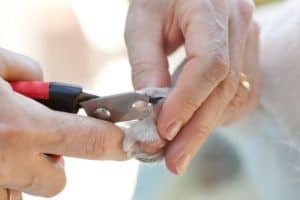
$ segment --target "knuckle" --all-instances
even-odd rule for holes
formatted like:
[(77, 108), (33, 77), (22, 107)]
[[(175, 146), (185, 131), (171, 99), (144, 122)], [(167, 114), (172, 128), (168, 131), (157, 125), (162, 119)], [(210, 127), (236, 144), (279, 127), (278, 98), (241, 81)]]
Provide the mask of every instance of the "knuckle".
[(137, 89), (144, 88), (142, 87), (148, 86), (147, 83), (149, 82), (149, 78), (154, 77), (160, 74), (163, 74), (164, 72), (162, 67), (158, 67), (154, 68), (153, 66), (161, 66), (161, 64), (158, 64), (141, 61), (137, 61), (133, 63), (132, 64), (132, 80), (135, 87)]
[(143, 78), (147, 77), (148, 73), (152, 71), (153, 67), (152, 69), (151, 64), (148, 63), (143, 61), (139, 61), (132, 63), (133, 68), (132, 69), (132, 77), (137, 79), (142, 78)]
[(15, 127), (5, 126), (7, 125), (1, 125), (0, 128), (0, 138), (1, 144), (9, 145), (13, 143), (14, 143), (15, 140), (20, 137), (20, 133), (19, 135), (18, 132)]
[(17, 126), (13, 126), (8, 124), (0, 124), (0, 147), (4, 149), (12, 150), (17, 151), (15, 150), (23, 151), (27, 151), (31, 150), (34, 146), (33, 145), (33, 138), (34, 138), (29, 129), (18, 122), (16, 122)]
[(211, 66), (209, 69), (207, 73), (204, 73), (204, 77), (206, 81), (214, 85), (215, 84), (225, 79), (229, 71), (229, 65), (224, 55), (219, 53), (217, 53), (213, 56)]
[[(51, 129), (51, 134), (47, 133), (49, 134), (40, 133), (35, 135), (34, 139), (34, 143), (35, 145), (43, 148), (48, 146), (52, 146), (66, 144), (68, 141), (69, 136), (67, 134), (64, 130), (66, 128), (64, 124), (60, 123), (59, 120), (60, 118), (52, 117), (54, 118), (49, 118), (50, 122), (50, 124), (56, 124), (56, 126), (53, 126), (52, 131)], [(76, 124), (76, 119), (75, 122)]]
[[(35, 137), (36, 143), (40, 144), (39, 145), (39, 146), (43, 146), (44, 145), (40, 143), (44, 143), (45, 146), (52, 145), (57, 145), (66, 144), (67, 139), (68, 137), (65, 133), (61, 132), (58, 132), (54, 134), (47, 134), (49, 135), (43, 134), (39, 134), (40, 137)], [(47, 141), (45, 144), (44, 141)]]
[(233, 73), (223, 82), (222, 87), (222, 95), (223, 103), (229, 103), (234, 96), (238, 88), (239, 79), (238, 76), (233, 75)]
[(194, 138), (196, 142), (197, 141), (201, 142), (205, 140), (206, 140), (206, 139), (208, 136), (211, 130), (210, 130), (209, 126), (203, 124), (199, 124), (196, 128), (195, 126)]
[(177, 15), (181, 17), (181, 27), (183, 31), (183, 33), (187, 33), (186, 32), (188, 25), (192, 23), (192, 22), (201, 23), (205, 23), (205, 20), (200, 16), (207, 15), (211, 15), (214, 11), (211, 6), (209, 1), (206, 0), (202, 1), (194, 1), (196, 2), (192, 6), (188, 5), (191, 3), (189, 1), (183, 0), (176, 0), (178, 1), (175, 12), (177, 13)]
[(89, 159), (99, 159), (105, 155), (109, 147), (109, 143), (106, 137), (107, 135), (106, 133), (96, 134), (96, 131), (91, 130), (87, 137), (88, 137), (88, 146), (87, 144), (84, 148), (84, 156)]
[(32, 129), (26, 125), (27, 121), (27, 120), (21, 121), (23, 120), (20, 120), (15, 122), (14, 124), (10, 124), (10, 122), (3, 122), (8, 124), (6, 124), (0, 123), (0, 147), (4, 149), (8, 149), (16, 151), (16, 150), (23, 151), (29, 151), (33, 149), (34, 147), (34, 134), (32, 134)]
[(181, 105), (180, 104), (181, 108), (182, 116), (184, 121), (185, 121), (190, 118), (191, 115), (197, 110), (199, 106), (196, 102), (196, 101), (191, 98), (186, 98), (185, 101), (183, 101)]

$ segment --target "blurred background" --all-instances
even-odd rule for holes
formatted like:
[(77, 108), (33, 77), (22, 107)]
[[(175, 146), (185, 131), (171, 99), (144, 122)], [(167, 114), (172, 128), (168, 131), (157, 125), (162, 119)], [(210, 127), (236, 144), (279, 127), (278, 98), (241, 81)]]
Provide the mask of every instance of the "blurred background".
[[(79, 84), (88, 89), (95, 90), (102, 95), (131, 90), (130, 69), (127, 58), (123, 35), (128, 4), (128, 0), (75, 0), (71, 1), (65, 0), (0, 0), (0, 25), (2, 29), (0, 33), (0, 46), (26, 55), (35, 59), (41, 64), (46, 80), (67, 82)], [(106, 162), (89, 161), (66, 158), (66, 168), (68, 179), (68, 183), (64, 191), (52, 200), (73, 199), (130, 199), (134, 190), (137, 175), (138, 165), (137, 161), (130, 161), (123, 163), (104, 161)], [(175, 66), (182, 57), (176, 56), (171, 61), (171, 65)], [(275, 0), (256, 0), (259, 5), (270, 2)], [(26, 195), (24, 199), (33, 200), (41, 198)]]

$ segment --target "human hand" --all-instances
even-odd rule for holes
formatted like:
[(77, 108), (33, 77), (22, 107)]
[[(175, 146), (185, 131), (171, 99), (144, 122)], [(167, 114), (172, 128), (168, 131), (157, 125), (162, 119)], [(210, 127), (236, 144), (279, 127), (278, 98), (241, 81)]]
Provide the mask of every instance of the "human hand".
[(42, 80), (42, 75), (41, 70), (35, 62), (28, 58), (0, 48), (0, 82), (0, 157), (1, 161), (0, 174), (0, 187), (41, 196), (53, 196), (62, 190), (66, 182), (63, 160), (56, 160), (45, 154), (50, 154), (70, 156), (91, 159), (104, 160), (122, 160), (127, 158), (122, 148), (123, 133), (119, 128), (110, 123), (96, 119), (65, 113), (53, 111), (35, 101), (14, 92), (6, 81), (31, 80)]
[(187, 59), (179, 76), (175, 86), (163, 105), (158, 117), (157, 123), (158, 129), (162, 138), (171, 141), (166, 150), (165, 157), (168, 168), (176, 174), (184, 173), (192, 158), (213, 129), (223, 123), (227, 124), (239, 118), (257, 103), (259, 87), (259, 65), (258, 61), (259, 35), (259, 27), (252, 17), (254, 5), (252, 0), (151, 0), (132, 0), (128, 13), (125, 37), (132, 69), (133, 83), (136, 89), (148, 87), (170, 87), (170, 77), (168, 66), (167, 56), (184, 43)]

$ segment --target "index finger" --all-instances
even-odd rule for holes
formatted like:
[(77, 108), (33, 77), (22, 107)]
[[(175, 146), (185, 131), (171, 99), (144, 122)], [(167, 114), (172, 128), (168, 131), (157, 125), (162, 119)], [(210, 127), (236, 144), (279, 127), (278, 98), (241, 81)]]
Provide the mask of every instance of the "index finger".
[(210, 1), (200, 1), (197, 6), (194, 7), (195, 12), (189, 15), (188, 19), (184, 17), (182, 18), (181, 23), (185, 39), (185, 46), (188, 59), (181, 73), (178, 78), (174, 89), (166, 100), (158, 117), (158, 128), (162, 137), (171, 141), (176, 136), (179, 131), (191, 118), (196, 111), (207, 98), (212, 91), (218, 86), (220, 82), (224, 80), (229, 71), (228, 33), (228, 17), (226, 17), (226, 11), (223, 12), (224, 16), (220, 12), (215, 10), (214, 6), (208, 5)]
[(42, 133), (38, 133), (35, 140), (39, 153), (55, 154), (73, 157), (97, 160), (125, 160), (127, 157), (122, 148), (123, 134), (122, 130), (113, 124), (108, 122), (93, 118), (60, 112), (51, 111), (47, 119), (43, 119)]
[(160, 19), (160, 15), (152, 12), (157, 10), (159, 5), (154, 4), (153, 3), (154, 7), (148, 10), (149, 6), (145, 6), (143, 2), (139, 2), (137, 3), (131, 3), (128, 14), (127, 19), (125, 35), (126, 47), (127, 45), (129, 59), (132, 69), (132, 81), (135, 89), (139, 89), (149, 87), (167, 87), (170, 83), (170, 77), (168, 69), (168, 65), (167, 56), (164, 49), (162, 33), (162, 20)]

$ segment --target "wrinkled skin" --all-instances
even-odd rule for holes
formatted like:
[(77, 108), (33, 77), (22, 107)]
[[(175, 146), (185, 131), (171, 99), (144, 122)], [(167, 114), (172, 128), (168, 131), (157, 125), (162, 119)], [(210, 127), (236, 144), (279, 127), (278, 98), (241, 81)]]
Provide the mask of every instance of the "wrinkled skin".
[[(259, 27), (252, 17), (254, 6), (252, 0), (151, 0), (131, 0), (127, 20), (125, 37), (132, 69), (132, 75), (133, 83), (136, 89), (151, 87), (170, 87), (170, 77), (168, 66), (167, 56), (181, 45), (185, 47), (187, 59), (179, 76), (176, 85), (163, 105), (158, 117), (157, 124), (162, 141), (170, 141), (165, 154), (166, 164), (173, 173), (180, 174), (184, 173), (191, 160), (212, 130), (220, 125), (232, 123), (256, 105), (259, 95), (259, 77), (260, 73), (258, 60), (259, 48)], [(240, 84), (240, 73), (245, 74), (251, 85), (250, 92)], [(162, 147), (152, 143), (143, 145), (144, 150), (153, 152)]]
[[(28, 80), (42, 80), (42, 73), (37, 63), (26, 57), (0, 48), (0, 82), (0, 158), (1, 162), (0, 173), (0, 188), (7, 188), (35, 195), (50, 197), (57, 194), (64, 188), (66, 181), (64, 169), (63, 159), (56, 160), (44, 154), (53, 154), (77, 157), (81, 158), (103, 160), (125, 160), (126, 156), (122, 149), (123, 133), (119, 128), (110, 123), (96, 119), (65, 113), (53, 111), (38, 103), (28, 98), (14, 92), (7, 81)], [(14, 191), (13, 194), (17, 200), (18, 194)], [(6, 195), (3, 189), (1, 195)]]

